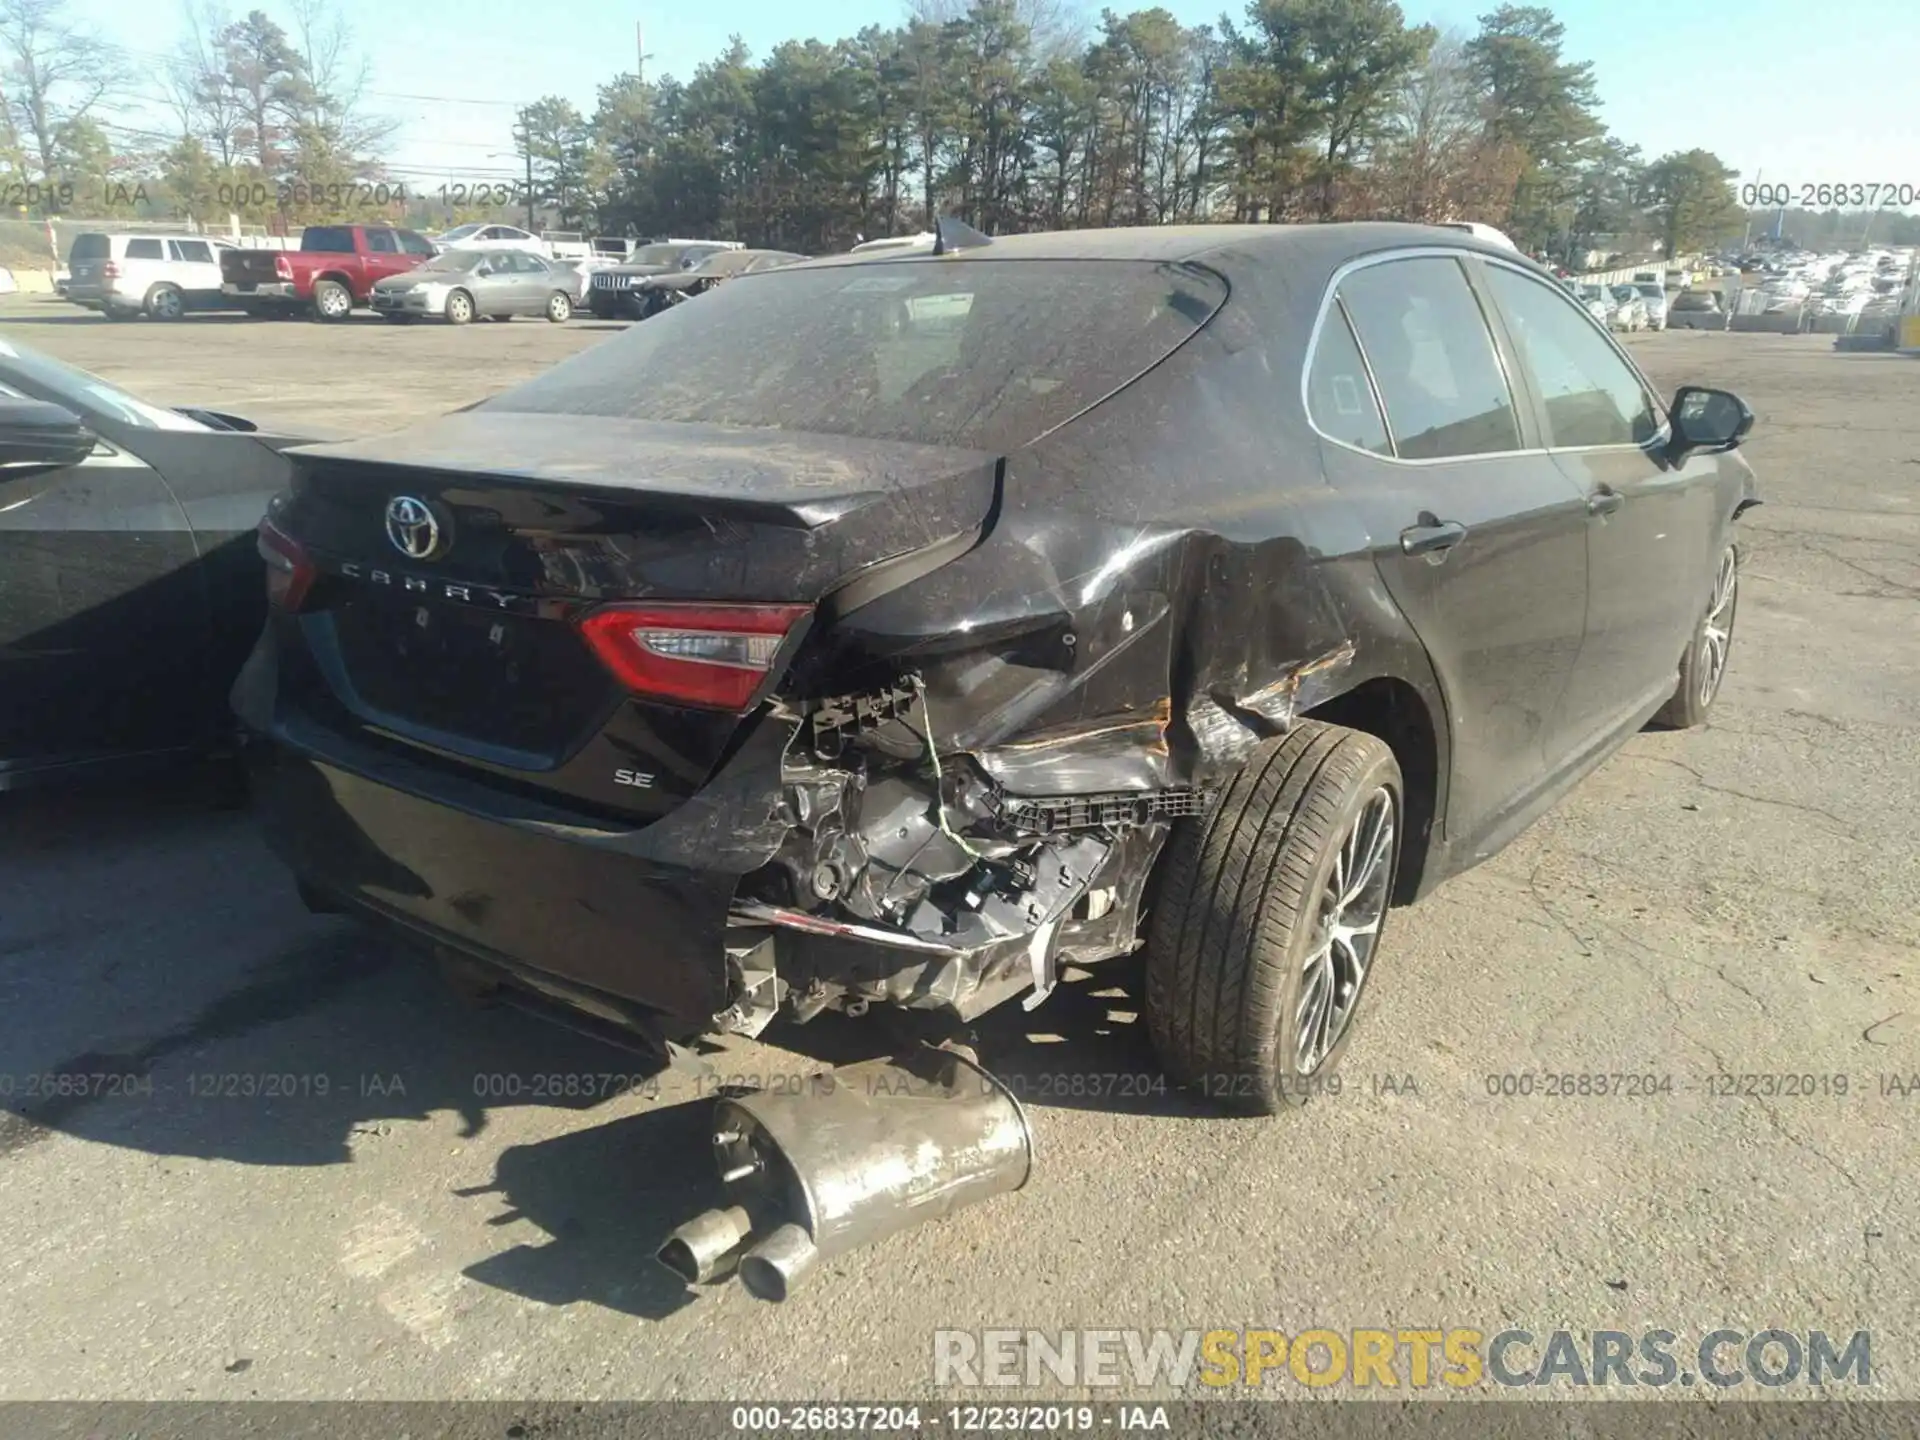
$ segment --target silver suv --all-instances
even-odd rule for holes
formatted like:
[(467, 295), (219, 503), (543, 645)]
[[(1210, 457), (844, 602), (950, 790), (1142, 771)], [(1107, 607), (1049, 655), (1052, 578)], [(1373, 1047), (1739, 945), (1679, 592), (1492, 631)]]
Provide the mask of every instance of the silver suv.
[(221, 295), (220, 253), (231, 245), (205, 236), (86, 233), (77, 236), (69, 254), (68, 300), (119, 320), (143, 313), (157, 320), (178, 319), (189, 310), (222, 308), (230, 304)]

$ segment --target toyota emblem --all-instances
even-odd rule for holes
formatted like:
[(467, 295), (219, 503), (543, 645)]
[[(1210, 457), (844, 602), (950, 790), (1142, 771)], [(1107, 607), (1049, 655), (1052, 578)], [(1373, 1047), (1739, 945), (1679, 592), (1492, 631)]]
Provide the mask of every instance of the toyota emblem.
[(397, 550), (412, 559), (425, 560), (436, 558), (444, 549), (442, 527), (428, 503), (414, 496), (400, 495), (392, 498), (386, 508), (385, 528), (388, 538)]

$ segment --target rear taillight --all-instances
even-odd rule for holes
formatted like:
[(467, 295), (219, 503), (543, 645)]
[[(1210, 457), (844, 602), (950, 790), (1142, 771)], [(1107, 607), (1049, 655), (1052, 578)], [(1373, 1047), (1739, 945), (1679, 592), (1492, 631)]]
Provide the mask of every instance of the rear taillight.
[(102, 278), (111, 280), (119, 278), (121, 274), (120, 268), (116, 262), (108, 261), (102, 267), (101, 272)]
[(266, 566), (268, 600), (273, 606), (288, 612), (298, 612), (317, 573), (316, 568), (302, 546), (263, 518), (258, 527), (257, 549)]
[(579, 630), (600, 660), (629, 690), (678, 704), (739, 712), (747, 709), (761, 689), (785, 640), (812, 609), (803, 605), (720, 605), (646, 603), (614, 605), (590, 612), (577, 622)]
[(282, 280), (293, 280), (293, 270), (289, 258), (284, 254), (276, 254), (274, 258), (274, 267), (276, 276)]

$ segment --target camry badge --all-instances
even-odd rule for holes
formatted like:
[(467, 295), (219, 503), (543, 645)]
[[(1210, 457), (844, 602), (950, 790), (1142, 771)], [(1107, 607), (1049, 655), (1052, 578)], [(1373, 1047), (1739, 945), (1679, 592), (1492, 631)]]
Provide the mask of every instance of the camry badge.
[(443, 529), (430, 506), (424, 501), (413, 496), (401, 495), (392, 498), (386, 507), (385, 526), (387, 536), (396, 549), (411, 559), (426, 560), (437, 558), (445, 549)]

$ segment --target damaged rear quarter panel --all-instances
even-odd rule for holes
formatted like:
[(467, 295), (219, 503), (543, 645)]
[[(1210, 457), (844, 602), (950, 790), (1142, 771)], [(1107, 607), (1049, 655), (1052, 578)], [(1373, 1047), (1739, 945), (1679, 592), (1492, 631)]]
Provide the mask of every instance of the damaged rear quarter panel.
[(985, 541), (924, 579), (842, 616), (835, 627), (840, 645), (922, 673), (936, 743), (943, 753), (968, 752), (1009, 793), (1053, 795), (1205, 785), (1232, 768), (1260, 738), (1286, 729), (1297, 715), (1377, 674), (1410, 678), (1439, 720), (1424, 654), (1385, 592), (1357, 517), (1321, 476), (1320, 445), (1299, 409), (1299, 376), (1308, 331), (1335, 258), (1303, 275), (1238, 262), (1229, 251), (1218, 262), (1234, 285), (1232, 299), (1194, 338), (1124, 392), (1006, 460), (999, 513)]

